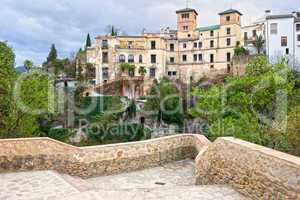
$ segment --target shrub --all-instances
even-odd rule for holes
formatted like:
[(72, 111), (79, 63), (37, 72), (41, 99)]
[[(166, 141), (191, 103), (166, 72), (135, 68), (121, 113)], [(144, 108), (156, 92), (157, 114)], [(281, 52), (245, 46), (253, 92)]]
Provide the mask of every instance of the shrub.
[(67, 142), (68, 141), (70, 136), (71, 136), (69, 129), (59, 128), (54, 128), (50, 129), (48, 136), (49, 137), (56, 140), (64, 142)]

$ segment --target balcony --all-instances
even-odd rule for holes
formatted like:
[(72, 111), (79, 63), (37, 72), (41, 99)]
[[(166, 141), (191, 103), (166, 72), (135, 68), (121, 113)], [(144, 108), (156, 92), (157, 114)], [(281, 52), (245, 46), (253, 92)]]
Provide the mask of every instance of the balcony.
[(145, 50), (145, 47), (140, 45), (117, 45), (116, 44), (115, 49), (121, 49), (136, 50)]

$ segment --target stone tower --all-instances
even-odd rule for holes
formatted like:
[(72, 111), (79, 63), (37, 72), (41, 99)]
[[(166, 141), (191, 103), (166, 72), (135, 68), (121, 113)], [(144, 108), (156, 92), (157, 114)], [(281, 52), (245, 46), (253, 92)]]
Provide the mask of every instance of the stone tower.
[(241, 18), (242, 14), (238, 11), (233, 9), (229, 9), (223, 12), (219, 13), (220, 17), (220, 24), (221, 26), (228, 25), (237, 25), (241, 26)]
[(177, 28), (178, 32), (190, 32), (194, 31), (197, 27), (197, 18), (198, 14), (196, 10), (195, 9), (187, 8), (185, 9), (178, 10), (176, 11), (177, 17)]

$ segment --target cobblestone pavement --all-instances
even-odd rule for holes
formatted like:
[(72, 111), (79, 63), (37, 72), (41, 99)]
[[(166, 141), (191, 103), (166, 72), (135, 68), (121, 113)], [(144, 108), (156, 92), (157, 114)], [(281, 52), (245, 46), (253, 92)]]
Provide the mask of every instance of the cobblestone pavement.
[(242, 200), (246, 199), (229, 187), (221, 186), (194, 186), (195, 180), (193, 175), (194, 169), (194, 162), (190, 160), (185, 160), (150, 169), (134, 172), (104, 177), (100, 177), (84, 180), (66, 175), (61, 175), (55, 172), (50, 171), (30, 172), (13, 173), (5, 174), (0, 174), (0, 200), (116, 200), (153, 200), (157, 199), (166, 200), (190, 200), (194, 199), (209, 200)]
[(75, 188), (60, 177), (57, 173), (49, 171), (42, 171), (38, 172), (24, 172), (18, 173), (0, 174), (0, 200), (51, 200), (55, 200), (56, 197), (76, 194), (80, 193)]

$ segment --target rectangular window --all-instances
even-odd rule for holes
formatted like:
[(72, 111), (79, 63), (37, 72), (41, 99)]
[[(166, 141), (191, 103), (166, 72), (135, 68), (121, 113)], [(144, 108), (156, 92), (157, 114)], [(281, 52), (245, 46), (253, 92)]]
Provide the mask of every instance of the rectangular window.
[(226, 31), (228, 36), (229, 35), (231, 34), (231, 28), (227, 28)]
[(188, 26), (183, 26), (183, 30), (186, 31), (188, 30)]
[(286, 55), (289, 55), (289, 48), (286, 48)]
[(300, 24), (296, 24), (296, 31), (300, 31)]
[(175, 45), (174, 44), (170, 44), (170, 51), (172, 51), (172, 53), (175, 49)]
[(170, 71), (168, 71), (168, 76), (172, 76), (172, 72)]
[(103, 79), (108, 79), (109, 75), (109, 69), (107, 68), (102, 68), (102, 75)]
[(253, 37), (256, 37), (257, 36), (257, 32), (258, 31), (254, 30), (252, 32)]
[(231, 44), (231, 38), (227, 38), (226, 42), (227, 46), (230, 46)]
[(203, 60), (203, 55), (202, 54), (198, 54), (198, 58), (199, 62), (202, 62)]
[(214, 41), (212, 39), (210, 42), (210, 47), (213, 48), (214, 46)]
[(151, 41), (151, 49), (156, 49), (156, 41)]
[(210, 63), (214, 63), (214, 54), (210, 54)]
[(195, 41), (194, 46), (194, 48), (197, 48), (198, 45)]
[(298, 35), (297, 36), (297, 41), (299, 41), (300, 43), (300, 34)]
[(187, 44), (185, 43), (183, 43), (183, 48), (187, 48)]
[(210, 31), (210, 36), (213, 37), (214, 35), (214, 31), (212, 31), (214, 30)]
[(102, 47), (103, 49), (107, 49), (108, 47), (108, 40), (103, 40), (102, 43)]
[(102, 55), (102, 63), (108, 63), (108, 53), (107, 52), (103, 52)]
[(248, 40), (248, 33), (246, 32), (244, 32), (244, 40)]
[(227, 62), (231, 62), (231, 53), (229, 51), (227, 54)]
[(183, 19), (188, 19), (189, 17), (189, 13), (186, 13), (181, 15)]
[(286, 47), (287, 45), (287, 37), (286, 36), (282, 36), (281, 39), (281, 45), (282, 47)]
[(276, 23), (271, 23), (270, 26), (270, 33), (273, 34), (277, 34), (278, 32), (278, 24)]
[(203, 45), (202, 42), (199, 42), (198, 45), (199, 48), (202, 48)]
[(170, 63), (175, 63), (175, 58), (174, 57), (170, 57)]
[(198, 56), (197, 54), (194, 54), (193, 57), (194, 62), (197, 62)]
[(151, 63), (154, 64), (156, 63), (156, 55), (151, 55)]
[(134, 55), (129, 55), (128, 58), (128, 63), (134, 63), (135, 62), (134, 59)]
[(229, 17), (231, 16), (226, 16), (226, 21), (229, 22), (231, 18)]
[(187, 61), (187, 55), (183, 55), (182, 57), (182, 61), (185, 62)]
[(176, 76), (177, 74), (177, 72), (175, 71), (173, 71), (173, 76)]
[(150, 68), (150, 72), (149, 70), (150, 74), (150, 77), (155, 77), (156, 75), (156, 69), (154, 68)]

